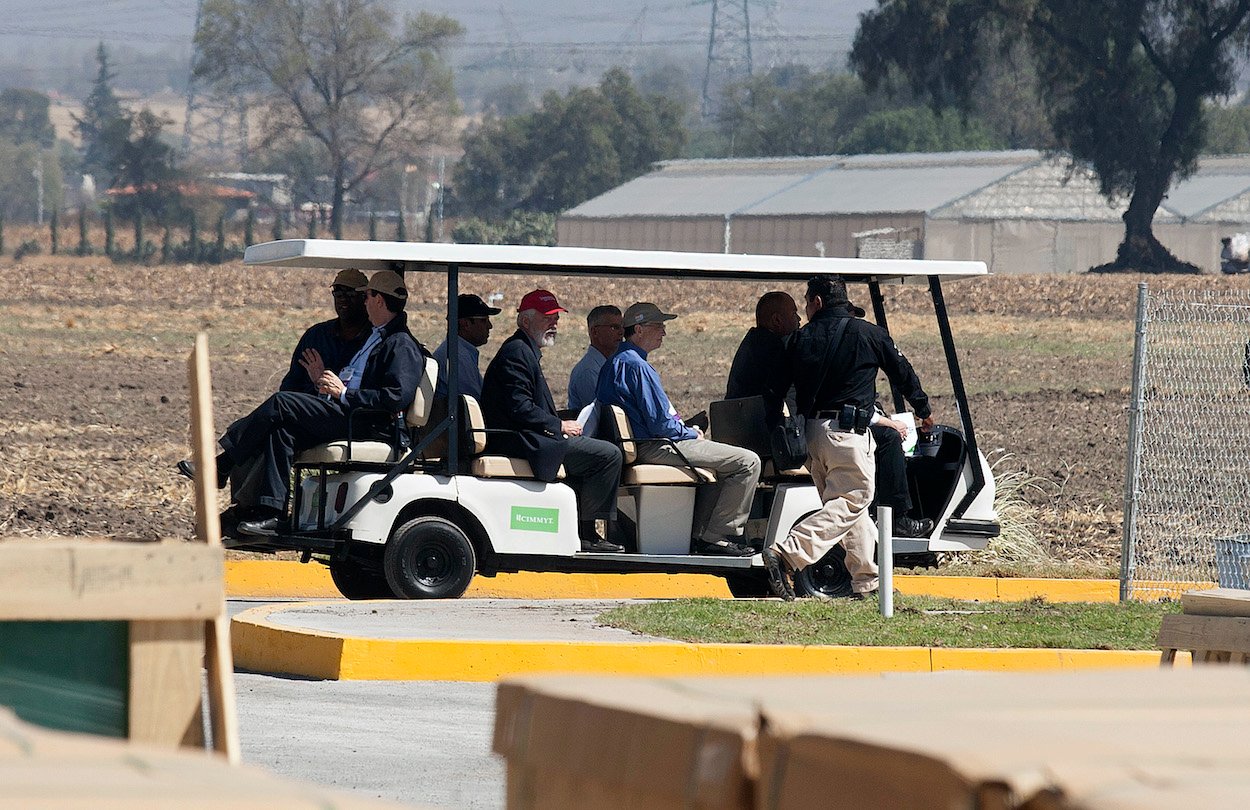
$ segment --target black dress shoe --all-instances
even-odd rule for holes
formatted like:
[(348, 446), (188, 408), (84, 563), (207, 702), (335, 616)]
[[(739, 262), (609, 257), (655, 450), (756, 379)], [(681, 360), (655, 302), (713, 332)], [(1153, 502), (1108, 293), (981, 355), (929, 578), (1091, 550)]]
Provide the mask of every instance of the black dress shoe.
[[(179, 473), (189, 479), (194, 481), (196, 477), (196, 467), (194, 461), (186, 459), (177, 462), (176, 468)], [(218, 489), (222, 489), (228, 486), (229, 482), (228, 477), (228, 471), (223, 471), (221, 467), (218, 467), (217, 476), (217, 485)]]
[(272, 517), (240, 522), (237, 526), (237, 533), (252, 536), (275, 536), (281, 523), (281, 517)]
[(703, 539), (693, 540), (693, 553), (704, 555), (715, 555), (739, 557), (746, 557), (753, 556), (756, 552), (751, 546), (739, 543), (724, 537), (711, 540)]
[(602, 553), (620, 553), (625, 551), (624, 547), (601, 538), (594, 537), (592, 538), (582, 538), (580, 542), (582, 551)]
[(767, 548), (761, 554), (773, 593), (786, 601), (795, 601), (795, 593), (785, 570), (785, 563), (773, 549)]
[(904, 514), (895, 518), (893, 524), (893, 536), (901, 538), (924, 538), (930, 535), (934, 527), (934, 522), (930, 519), (914, 519)]

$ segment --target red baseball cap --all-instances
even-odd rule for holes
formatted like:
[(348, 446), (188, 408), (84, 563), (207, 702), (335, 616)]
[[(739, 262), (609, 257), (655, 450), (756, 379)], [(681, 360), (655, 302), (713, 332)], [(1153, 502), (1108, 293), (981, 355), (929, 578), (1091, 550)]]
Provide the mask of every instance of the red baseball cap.
[(569, 311), (560, 306), (555, 296), (549, 291), (542, 289), (537, 289), (523, 296), (517, 311), (535, 310), (541, 314), (548, 315), (558, 312), (565, 312)]

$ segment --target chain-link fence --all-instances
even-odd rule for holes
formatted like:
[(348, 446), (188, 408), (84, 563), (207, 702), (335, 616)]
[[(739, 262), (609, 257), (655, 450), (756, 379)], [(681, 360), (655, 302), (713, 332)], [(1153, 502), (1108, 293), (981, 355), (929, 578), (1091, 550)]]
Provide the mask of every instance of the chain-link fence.
[(1129, 434), (1121, 599), (1175, 596), (1199, 583), (1217, 583), (1226, 587), (1250, 588), (1250, 291), (1150, 293), (1145, 283), (1140, 286)]

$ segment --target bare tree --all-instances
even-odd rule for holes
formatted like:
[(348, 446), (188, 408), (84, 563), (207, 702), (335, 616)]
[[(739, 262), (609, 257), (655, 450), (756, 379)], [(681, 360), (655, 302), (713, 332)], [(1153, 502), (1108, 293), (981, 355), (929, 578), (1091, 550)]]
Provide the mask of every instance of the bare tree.
[(261, 127), (265, 142), (272, 144), (307, 136), (324, 147), (333, 189), (331, 229), (341, 239), (344, 198), (370, 175), (414, 154), (446, 134), (456, 109), (450, 70), (443, 56), (463, 28), (450, 17), (425, 13), (398, 19), (390, 0), (207, 0), (196, 39), (200, 56), (194, 73), (228, 93), (252, 93), (263, 108)]

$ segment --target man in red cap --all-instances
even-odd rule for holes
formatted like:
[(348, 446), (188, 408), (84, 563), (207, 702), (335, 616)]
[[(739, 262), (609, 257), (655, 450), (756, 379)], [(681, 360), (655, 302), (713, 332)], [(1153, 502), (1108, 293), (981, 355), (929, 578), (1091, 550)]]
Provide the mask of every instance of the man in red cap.
[(541, 367), (541, 350), (554, 345), (560, 313), (566, 311), (551, 292), (539, 289), (524, 295), (517, 311), (518, 330), (503, 343), (484, 374), (481, 405), (487, 429), (508, 431), (488, 435), (488, 451), (528, 460), (537, 479), (555, 482), (560, 465), (564, 466), (568, 481), (578, 493), (579, 535), (584, 551), (619, 552), (625, 549), (600, 537), (595, 526), (596, 519), (614, 521), (616, 513), (616, 495), (621, 474), (622, 454), (614, 444), (582, 435), (582, 427), (575, 421), (560, 419)]

